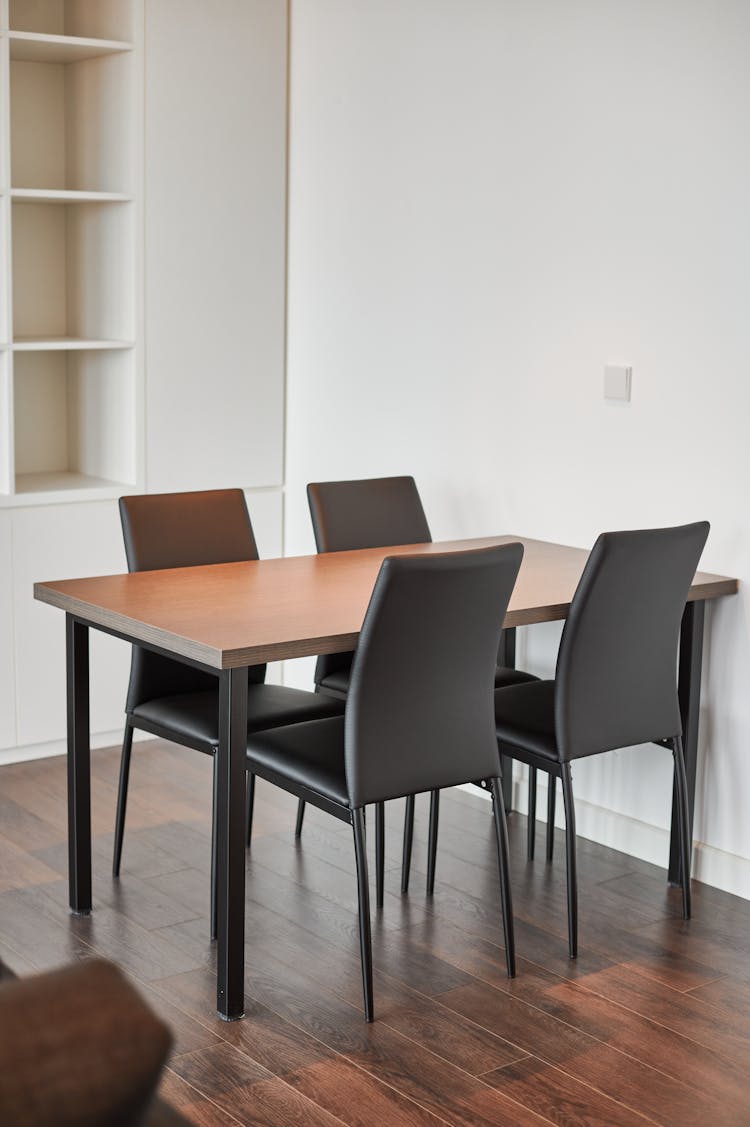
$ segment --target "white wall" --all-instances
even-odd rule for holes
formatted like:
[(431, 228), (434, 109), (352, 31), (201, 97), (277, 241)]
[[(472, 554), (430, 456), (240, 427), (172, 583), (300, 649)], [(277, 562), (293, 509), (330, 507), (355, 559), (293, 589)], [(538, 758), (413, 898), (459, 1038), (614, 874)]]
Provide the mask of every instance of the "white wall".
[[(287, 416), (287, 552), (313, 550), (304, 493), (307, 480), (414, 472), (436, 538), (507, 531), (589, 546), (600, 529), (711, 519), (704, 567), (750, 580), (748, 346), (750, 149), (748, 141), (750, 6), (740, 0), (506, 0), (294, 0), (292, 7)], [(750, 634), (746, 596), (742, 594), (711, 609), (708, 620), (696, 827), (696, 875), (750, 897)], [(580, 830), (664, 862), (671, 758), (653, 748), (615, 754), (575, 769)], [(532, 670), (552, 671), (559, 627), (523, 631), (520, 656)], [(602, 400), (603, 364), (619, 360), (633, 365), (633, 402), (626, 408)], [(309, 683), (309, 665), (295, 676)]]

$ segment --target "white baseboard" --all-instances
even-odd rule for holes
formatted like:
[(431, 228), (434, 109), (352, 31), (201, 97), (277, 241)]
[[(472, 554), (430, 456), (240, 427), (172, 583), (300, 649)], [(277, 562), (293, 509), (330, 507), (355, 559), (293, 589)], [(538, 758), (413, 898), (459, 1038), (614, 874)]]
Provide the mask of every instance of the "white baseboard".
[[(669, 849), (669, 829), (650, 824), (576, 797), (575, 804), (577, 835), (665, 868)], [(701, 842), (694, 842), (692, 873), (694, 879), (716, 888), (750, 900), (750, 859), (726, 852)], [(527, 810), (527, 790), (525, 780), (514, 779), (513, 809), (525, 814)], [(537, 788), (537, 816), (539, 821), (546, 821), (547, 789), (540, 772)], [(489, 800), (490, 794), (468, 783), (460, 789)], [(556, 825), (563, 829), (565, 819), (559, 794), (556, 809)]]
[(692, 873), (693, 878), (714, 887), (745, 899), (750, 899), (750, 859), (729, 853), (697, 841), (694, 845)]
[[(66, 740), (60, 739), (49, 742), (0, 750), (0, 766), (65, 755), (67, 751)], [(121, 746), (123, 737), (123, 729), (120, 728), (112, 732), (98, 733), (91, 735), (91, 745), (92, 749), (116, 746)], [(134, 741), (154, 739), (149, 733), (134, 731)]]

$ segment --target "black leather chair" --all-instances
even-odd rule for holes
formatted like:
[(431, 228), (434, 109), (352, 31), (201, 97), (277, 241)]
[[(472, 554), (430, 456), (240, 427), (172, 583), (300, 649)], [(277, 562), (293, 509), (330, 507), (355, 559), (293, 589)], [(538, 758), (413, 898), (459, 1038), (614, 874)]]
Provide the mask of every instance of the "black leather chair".
[(595, 543), (575, 593), (561, 639), (555, 679), (500, 689), (495, 694), (497, 738), (507, 753), (550, 774), (550, 788), (561, 778), (566, 824), (567, 889), (570, 957), (578, 955), (576, 836), (571, 771), (572, 761), (611, 750), (650, 742), (671, 748), (674, 757), (675, 787), (678, 803), (683, 905), (683, 918), (690, 918), (690, 852), (686, 782), (677, 683), (677, 660), (681, 615), (710, 528), (707, 521), (675, 528), (605, 533)]
[[(317, 551), (323, 553), (431, 542), (431, 535), (419, 494), (412, 476), (315, 483), (306, 487)], [(318, 656), (314, 677), (316, 690), (346, 700), (354, 654), (349, 652)]]
[[(131, 572), (259, 559), (244, 494), (240, 488), (197, 492), (122, 497), (119, 503), (128, 567)], [(216, 676), (137, 646), (133, 646), (118, 794), (113, 864), (113, 876), (120, 875), (133, 732), (135, 728), (213, 756), (218, 745), (218, 682)], [(263, 664), (248, 671), (248, 731), (265, 728), (343, 713), (342, 703), (301, 690), (264, 684), (266, 668)], [(216, 927), (216, 892), (214, 874), (216, 858), (216, 774), (214, 770), (211, 908), (212, 938)], [(248, 778), (248, 819), (252, 814), (254, 778)]]
[[(431, 535), (415, 481), (411, 475), (385, 478), (315, 483), (308, 484), (307, 492), (317, 552), (331, 552), (431, 542)], [(346, 701), (354, 653), (349, 651), (317, 657), (315, 676), (315, 692)], [(376, 897), (378, 906), (382, 906), (384, 891), (384, 805), (376, 807)], [(404, 827), (403, 891), (407, 889), (413, 831), (415, 799), (413, 795), (407, 797)], [(298, 808), (296, 833), (301, 834), (304, 805), (301, 799)]]
[(248, 737), (249, 770), (353, 825), (358, 882), (359, 921), (366, 1020), (373, 1021), (372, 957), (364, 818), (364, 806), (481, 778), (489, 781), (493, 794), (508, 975), (516, 973), (505, 819), (499, 784), (499, 754), (495, 738), (492, 689), (500, 629), (522, 557), (521, 544), (463, 552), (387, 558), (383, 563), (367, 610), (351, 672), (345, 716), (295, 725)]
[[(430, 543), (432, 538), (414, 478), (410, 476), (313, 483), (307, 486), (308, 499), (318, 552), (334, 552), (406, 544)], [(315, 683), (316, 692), (346, 700), (354, 653), (346, 652), (319, 657), (316, 664)], [(431, 793), (430, 808), (427, 885), (428, 894), (434, 890), (439, 808), (439, 790)], [(413, 836), (415, 800), (412, 794), (406, 800), (402, 870), (402, 893), (408, 892)], [(382, 906), (384, 881), (383, 808), (376, 809), (376, 845), (377, 905)], [(496, 686), (524, 683), (536, 679), (525, 672), (498, 665), (495, 677)], [(297, 823), (297, 835), (301, 832), (304, 804), (300, 801)]]

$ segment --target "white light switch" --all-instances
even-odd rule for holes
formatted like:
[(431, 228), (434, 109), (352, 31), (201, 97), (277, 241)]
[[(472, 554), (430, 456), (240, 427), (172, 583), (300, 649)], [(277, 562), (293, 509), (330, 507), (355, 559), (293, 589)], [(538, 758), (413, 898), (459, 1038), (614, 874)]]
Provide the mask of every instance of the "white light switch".
[(609, 399), (630, 402), (631, 396), (632, 367), (620, 365), (606, 365), (604, 369), (604, 398)]

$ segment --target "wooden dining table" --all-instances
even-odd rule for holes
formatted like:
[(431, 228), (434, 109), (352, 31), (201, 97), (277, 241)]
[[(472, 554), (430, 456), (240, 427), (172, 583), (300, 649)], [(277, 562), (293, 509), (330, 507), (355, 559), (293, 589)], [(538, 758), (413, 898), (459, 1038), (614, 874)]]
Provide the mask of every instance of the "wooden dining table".
[[(515, 628), (565, 618), (588, 555), (586, 550), (515, 536), (494, 537), (393, 547), (36, 583), (34, 597), (66, 612), (69, 898), (72, 912), (85, 915), (92, 910), (90, 782), (89, 628), (100, 630), (217, 675), (219, 684), (219, 742), (217, 754), (218, 923), (217, 1010), (226, 1021), (241, 1018), (244, 1012), (245, 871), (245, 789), (248, 667), (267, 662), (354, 649), (380, 565), (385, 556), (450, 552), (519, 541), (525, 546), (524, 559), (503, 626), (502, 658), (507, 665), (515, 665)], [(678, 677), (692, 825), (697, 760), (700, 684), (705, 602), (737, 592), (736, 579), (698, 572), (695, 577), (682, 620)], [(674, 803), (668, 879), (677, 883), (680, 875)], [(510, 785), (510, 770), (504, 771), (505, 785)]]

